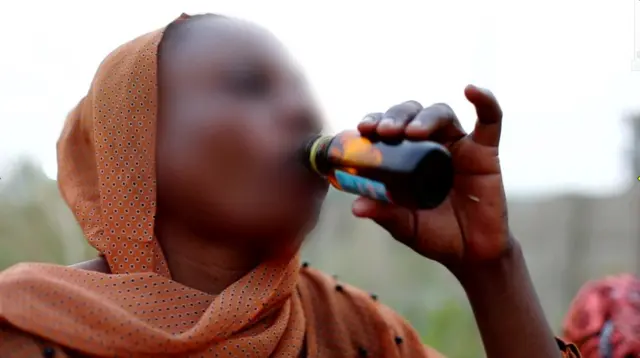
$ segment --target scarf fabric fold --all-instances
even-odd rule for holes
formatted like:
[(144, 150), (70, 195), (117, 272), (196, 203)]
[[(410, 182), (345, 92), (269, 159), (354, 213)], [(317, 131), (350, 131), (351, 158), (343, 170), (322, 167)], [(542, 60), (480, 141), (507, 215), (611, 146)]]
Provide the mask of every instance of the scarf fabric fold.
[[(404, 320), (363, 292), (346, 285), (336, 285), (333, 279), (309, 268), (300, 268), (298, 255), (265, 262), (215, 297), (172, 281), (168, 267), (153, 231), (156, 206), (155, 149), (155, 131), (158, 112), (157, 52), (164, 28), (140, 37), (116, 49), (101, 64), (88, 93), (68, 116), (58, 144), (59, 188), (91, 245), (106, 258), (112, 274), (107, 274), (48, 264), (19, 264), (0, 273), (0, 357), (48, 356), (47, 350), (55, 350), (57, 357), (64, 357), (66, 352), (76, 352), (82, 356), (101, 357), (355, 357), (441, 357), (435, 352), (422, 346), (417, 335)], [(184, 14), (178, 21), (189, 18)]]

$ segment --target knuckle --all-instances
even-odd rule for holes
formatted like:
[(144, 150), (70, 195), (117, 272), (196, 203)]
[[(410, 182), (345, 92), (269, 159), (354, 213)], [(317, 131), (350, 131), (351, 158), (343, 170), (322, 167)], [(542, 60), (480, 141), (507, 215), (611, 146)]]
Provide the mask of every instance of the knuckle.
[(383, 117), (386, 117), (394, 119), (398, 119), (398, 117), (402, 117), (406, 111), (402, 105), (396, 105), (391, 107), (385, 112), (385, 113)]
[(383, 115), (383, 113), (377, 112), (367, 113), (362, 119), (361, 122), (372, 122), (377, 121), (381, 119)]
[(448, 104), (444, 103), (437, 103), (431, 106), (431, 107), (437, 116), (441, 119), (450, 120), (454, 120), (456, 117), (455, 113), (451, 107)]
[(403, 105), (412, 110), (417, 112), (418, 111), (423, 109), (423, 107), (421, 103), (417, 101), (413, 100), (410, 100), (405, 102), (404, 101)]
[(447, 104), (445, 103), (436, 103), (432, 105), (433, 108), (444, 113), (453, 113), (453, 109)]
[(403, 120), (407, 120), (413, 118), (423, 107), (416, 101), (407, 101), (400, 104), (393, 106), (387, 110), (384, 116), (403, 121)]

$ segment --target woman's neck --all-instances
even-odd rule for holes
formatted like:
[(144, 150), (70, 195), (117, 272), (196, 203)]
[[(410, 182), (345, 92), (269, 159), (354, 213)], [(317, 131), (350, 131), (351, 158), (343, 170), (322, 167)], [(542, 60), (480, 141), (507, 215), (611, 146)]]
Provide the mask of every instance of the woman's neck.
[(260, 258), (253, 252), (245, 247), (233, 246), (239, 240), (225, 240), (219, 237), (202, 237), (194, 234), (180, 224), (163, 221), (162, 223), (156, 222), (156, 234), (165, 256), (173, 280), (185, 285), (210, 294), (218, 294), (252, 270), (261, 262)]

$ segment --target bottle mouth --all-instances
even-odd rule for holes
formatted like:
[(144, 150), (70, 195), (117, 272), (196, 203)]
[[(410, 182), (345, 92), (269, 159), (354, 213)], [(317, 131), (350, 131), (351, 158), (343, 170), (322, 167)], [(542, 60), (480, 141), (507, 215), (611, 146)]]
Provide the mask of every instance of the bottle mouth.
[(318, 150), (319, 139), (323, 136), (319, 134), (317, 134), (307, 137), (302, 143), (298, 151), (298, 158), (303, 165), (309, 170), (313, 171), (314, 173), (318, 173), (317, 167), (315, 162), (315, 158), (317, 154)]

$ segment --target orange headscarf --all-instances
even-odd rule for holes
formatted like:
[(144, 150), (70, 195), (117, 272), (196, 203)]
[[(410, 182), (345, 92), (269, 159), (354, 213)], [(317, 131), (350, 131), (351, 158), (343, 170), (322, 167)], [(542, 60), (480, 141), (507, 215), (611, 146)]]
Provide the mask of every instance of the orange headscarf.
[(163, 29), (142, 36), (118, 48), (101, 64), (89, 91), (68, 117), (58, 145), (59, 183), (63, 197), (73, 211), (89, 242), (107, 259), (112, 275), (49, 264), (19, 264), (0, 274), (0, 357), (27, 357), (78, 352), (84, 356), (121, 357), (352, 357), (356, 356), (391, 357), (441, 357), (437, 353), (422, 346), (418, 337), (405, 321), (362, 291), (342, 284), (308, 267), (300, 269), (298, 256), (265, 262), (215, 297), (171, 280), (165, 259), (153, 232), (156, 207), (155, 154), (155, 130), (158, 107), (157, 82), (157, 49), (163, 33)]
[(588, 283), (583, 286), (573, 301), (565, 320), (563, 329), (565, 338), (575, 343), (586, 358), (620, 358), (640, 356), (640, 280), (629, 274), (609, 277)]

